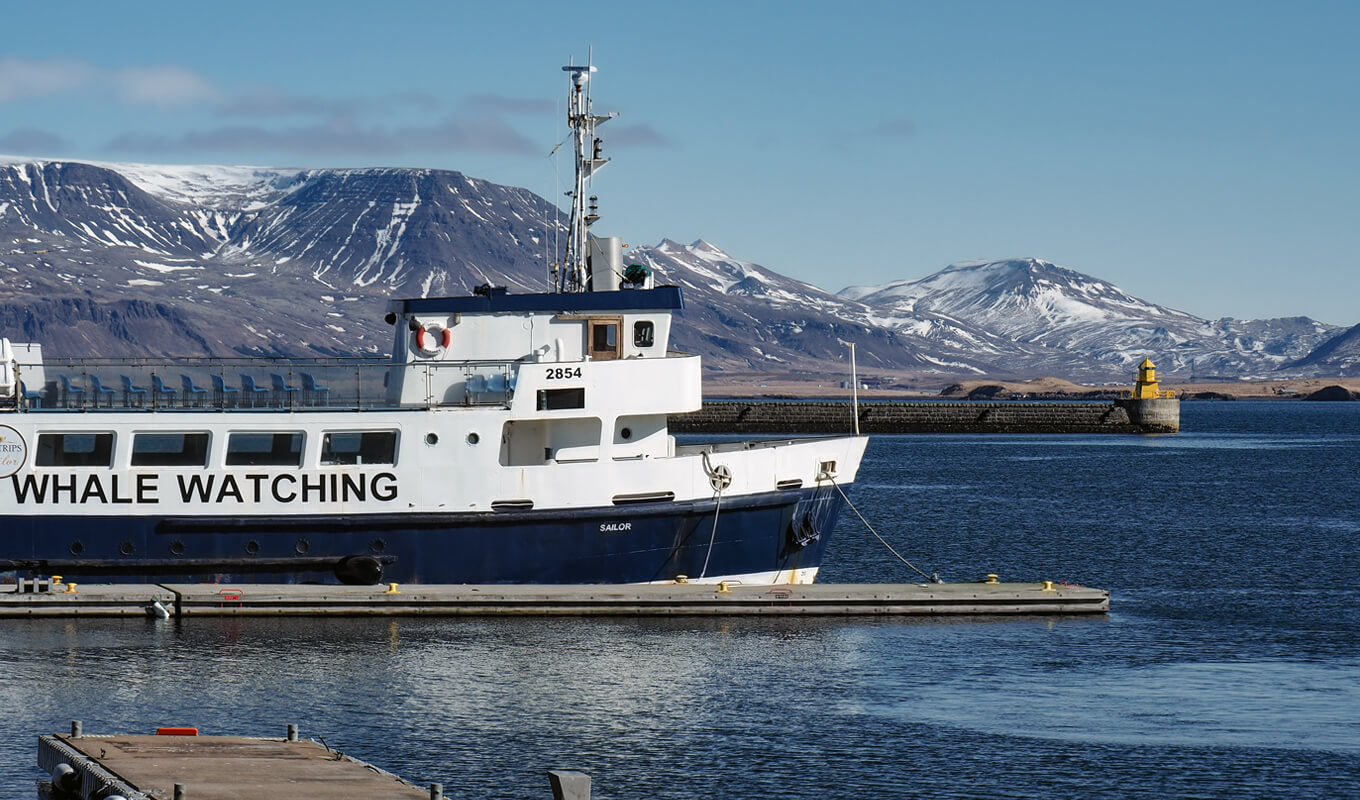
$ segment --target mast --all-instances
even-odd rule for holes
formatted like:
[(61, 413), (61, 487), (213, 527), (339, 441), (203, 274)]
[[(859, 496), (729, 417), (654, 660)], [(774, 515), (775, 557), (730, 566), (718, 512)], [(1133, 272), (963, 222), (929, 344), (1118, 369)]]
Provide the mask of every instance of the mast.
[(587, 195), (587, 189), (592, 183), (594, 173), (604, 166), (610, 160), (602, 157), (602, 140), (595, 136), (595, 127), (617, 116), (617, 112), (601, 116), (593, 114), (590, 85), (591, 74), (597, 71), (593, 65), (569, 65), (561, 68), (571, 76), (568, 103), (568, 124), (571, 129), (575, 156), (575, 183), (571, 191), (572, 207), (566, 249), (556, 288), (558, 292), (580, 292), (589, 289), (589, 274), (588, 259), (590, 239), (589, 228), (599, 217), (595, 197)]

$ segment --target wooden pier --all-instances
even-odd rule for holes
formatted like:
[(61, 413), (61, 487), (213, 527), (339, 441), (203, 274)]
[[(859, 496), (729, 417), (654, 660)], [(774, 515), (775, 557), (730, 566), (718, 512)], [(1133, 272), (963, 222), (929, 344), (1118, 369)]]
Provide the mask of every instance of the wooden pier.
[(1107, 590), (1051, 582), (1013, 583), (981, 581), (970, 583), (760, 585), (679, 583), (635, 585), (389, 585), (367, 586), (249, 584), (53, 584), (0, 593), (0, 617), (145, 615), (181, 618), (197, 616), (573, 616), (792, 615), (1058, 615), (1107, 613), (1111, 599)]
[[(337, 752), (317, 741), (298, 739), (296, 726), (288, 726), (287, 737), (199, 736), (196, 729), (170, 728), (159, 734), (83, 735), (80, 722), (73, 722), (71, 733), (39, 736), (38, 766), (50, 775), (51, 796), (76, 800), (226, 800), (305, 797), (309, 800), (443, 800), (443, 786), (435, 782), (421, 787), (385, 770)], [(575, 771), (549, 771), (554, 800), (590, 800), (590, 778)]]

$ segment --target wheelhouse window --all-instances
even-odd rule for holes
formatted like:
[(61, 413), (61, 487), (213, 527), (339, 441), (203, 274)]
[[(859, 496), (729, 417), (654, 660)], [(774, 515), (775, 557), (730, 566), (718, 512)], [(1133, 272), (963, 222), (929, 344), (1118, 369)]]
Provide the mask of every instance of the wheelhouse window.
[(594, 360), (603, 360), (616, 359), (621, 356), (620, 339), (620, 330), (622, 326), (622, 319), (617, 317), (609, 318), (594, 318), (589, 320), (589, 355)]
[(135, 433), (131, 461), (131, 466), (181, 466), (202, 467), (207, 465), (209, 442), (209, 434), (205, 432), (168, 433)]
[(353, 432), (329, 432), (323, 435), (320, 463), (327, 465), (377, 464), (395, 464), (395, 456), (398, 436), (396, 431), (357, 431)]
[(635, 347), (644, 348), (653, 346), (654, 342), (655, 328), (653, 321), (635, 321), (633, 328), (633, 343)]
[(229, 435), (226, 457), (226, 466), (300, 466), (302, 453), (303, 437), (302, 432), (236, 432)]
[(113, 433), (81, 433), (39, 434), (35, 462), (36, 466), (108, 467), (112, 465)]

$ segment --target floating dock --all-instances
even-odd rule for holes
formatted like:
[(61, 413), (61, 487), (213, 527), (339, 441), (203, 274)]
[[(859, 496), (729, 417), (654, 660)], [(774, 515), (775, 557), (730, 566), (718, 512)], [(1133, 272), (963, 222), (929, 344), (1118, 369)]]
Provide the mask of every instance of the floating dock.
[[(195, 728), (165, 728), (161, 734), (82, 735), (80, 722), (73, 722), (71, 734), (39, 736), (38, 765), (51, 776), (51, 796), (85, 800), (228, 800), (299, 797), (322, 800), (442, 800), (443, 785), (436, 783), (421, 787), (384, 770), (335, 751), (316, 741), (298, 739), (296, 726), (289, 725), (286, 738), (264, 738), (237, 736), (199, 736)], [(549, 771), (554, 800), (590, 800), (590, 778), (575, 771)]]
[(1107, 613), (1111, 599), (1108, 590), (1045, 581), (1037, 583), (1006, 583), (990, 580), (968, 583), (756, 585), (680, 583), (633, 585), (390, 585), (366, 586), (246, 584), (19, 584), (24, 591), (0, 592), (0, 617), (150, 615), (163, 617), (222, 616), (635, 616), (808, 615), (1058, 615)]

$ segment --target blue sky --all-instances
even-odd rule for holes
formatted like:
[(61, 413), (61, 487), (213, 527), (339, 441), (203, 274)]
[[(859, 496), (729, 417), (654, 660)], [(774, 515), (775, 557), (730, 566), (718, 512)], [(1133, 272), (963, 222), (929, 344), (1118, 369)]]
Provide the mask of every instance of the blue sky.
[(6, 9), (6, 42), (0, 50), (0, 152), (69, 159), (290, 166), (415, 166), (443, 168), (556, 196), (568, 169), (547, 156), (564, 132), (562, 65), (594, 50), (596, 110), (622, 113), (598, 130), (613, 161), (595, 180), (603, 217), (595, 230), (635, 244), (706, 239), (732, 254), (827, 289), (923, 277), (955, 261), (1035, 255), (1109, 281), (1139, 297), (1208, 318), (1304, 315), (1342, 326), (1360, 322), (1360, 220), (1360, 2), (727, 2), (554, 4), (521, 2), (237, 2), (226, 4), (163, 2), (23, 4)]

